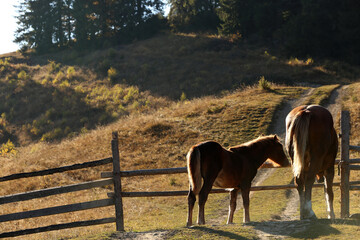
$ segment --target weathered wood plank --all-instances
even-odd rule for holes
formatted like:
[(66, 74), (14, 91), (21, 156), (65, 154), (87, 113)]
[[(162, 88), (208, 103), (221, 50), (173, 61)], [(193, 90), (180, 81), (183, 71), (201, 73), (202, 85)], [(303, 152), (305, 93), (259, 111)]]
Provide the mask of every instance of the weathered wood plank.
[(360, 158), (355, 158), (357, 159), (349, 159), (349, 163), (351, 164), (355, 164), (360, 163)]
[(341, 158), (340, 166), (341, 174), (341, 184), (340, 188), (341, 196), (341, 218), (349, 217), (349, 170), (348, 166), (349, 162), (349, 146), (350, 124), (350, 115), (349, 111), (342, 111), (340, 119), (340, 132), (341, 140), (340, 144)]
[(51, 225), (43, 227), (29, 229), (11, 232), (7, 232), (3, 233), (0, 234), (0, 238), (13, 237), (32, 234), (37, 233), (50, 231), (57, 230), (72, 228), (79, 227), (89, 226), (103, 224), (112, 223), (116, 221), (116, 219), (114, 218), (102, 218), (104, 219), (90, 220), (86, 221), (82, 221), (67, 223), (63, 224)]
[[(151, 197), (172, 196), (184, 196), (188, 194), (188, 190), (185, 190), (181, 191), (165, 191), (143, 192), (122, 192), (122, 197)], [(255, 186), (251, 187), (251, 191), (275, 190), (281, 190), (297, 188), (292, 184), (288, 184), (290, 185), (279, 185), (259, 186)], [(210, 193), (212, 194), (215, 193), (226, 193), (230, 191), (229, 189), (212, 189)], [(323, 183), (318, 183), (313, 185), (313, 187), (324, 187)], [(115, 193), (111, 192), (107, 194), (110, 198), (114, 197), (114, 194)], [(340, 182), (335, 182), (334, 181), (333, 186), (340, 186)], [(350, 184), (359, 184), (359, 180), (354, 182), (350, 182)]]
[(112, 163), (112, 157), (104, 159), (88, 162), (77, 164), (55, 168), (37, 171), (33, 172), (19, 173), (6, 176), (2, 177), (0, 177), (0, 182), (17, 179), (24, 178), (39, 176), (50, 175), (50, 174), (59, 173), (71, 170), (75, 170), (85, 168), (93, 167), (107, 164)]
[(360, 170), (360, 165), (350, 165), (348, 166), (350, 170)]
[(350, 185), (349, 190), (360, 190), (360, 186), (351, 186)]
[(116, 230), (119, 231), (124, 231), (124, 218), (123, 213), (122, 192), (121, 178), (120, 171), (120, 159), (118, 145), (118, 133), (113, 131), (112, 136), (111, 147), (112, 151), (113, 161), (113, 173), (114, 187), (115, 195), (114, 193), (115, 204), (116, 226)]
[[(188, 191), (182, 190), (184, 191), (165, 191), (145, 192), (122, 192), (122, 197), (157, 197), (176, 196), (184, 196), (188, 194)], [(229, 190), (223, 189), (212, 189), (210, 193), (224, 193), (229, 192)], [(107, 194), (110, 198), (114, 196), (114, 192), (111, 192)]]
[(14, 221), (17, 220), (32, 218), (52, 215), (65, 213), (78, 211), (97, 208), (109, 206), (114, 205), (114, 199), (108, 198), (110, 199), (105, 199), (86, 202), (66, 205), (47, 208), (40, 209), (36, 210), (21, 212), (3, 215), (0, 215), (0, 222)]
[(182, 167), (178, 168), (172, 168), (154, 169), (135, 170), (131, 171), (121, 171), (121, 176), (124, 177), (136, 176), (145, 175), (152, 175), (167, 174), (186, 173), (187, 173), (187, 168), (185, 167)]
[[(181, 167), (179, 168), (173, 168), (153, 169), (145, 169), (141, 170), (121, 171), (120, 173), (122, 178), (123, 177), (130, 177), (137, 176), (152, 175), (171, 174), (183, 173), (187, 173), (187, 168), (185, 167)], [(110, 178), (113, 176), (113, 172), (101, 172), (101, 178)]]
[[(187, 168), (185, 167), (181, 167), (177, 168), (173, 168), (153, 169), (133, 170), (127, 171), (121, 171), (121, 177), (143, 176), (146, 175), (153, 175), (170, 174), (187, 173)], [(112, 178), (113, 176), (113, 172), (101, 172), (101, 178)], [(261, 168), (281, 168), (279, 167), (275, 167), (271, 164), (265, 164), (261, 166), (263, 167)], [(337, 164), (341, 161), (337, 160), (336, 159), (335, 164)], [(356, 163), (356, 161), (360, 161), (360, 159), (355, 159), (354, 163)]]
[(100, 187), (108, 185), (113, 184), (113, 179), (104, 179), (102, 180), (98, 180), (82, 183), (70, 185), (51, 188), (21, 193), (11, 195), (0, 197), (0, 205), (3, 204), (14, 202), (23, 201), (32, 199), (39, 198), (65, 193), (89, 189), (97, 187)]
[(349, 145), (349, 149), (352, 150), (356, 151), (360, 151), (360, 146)]

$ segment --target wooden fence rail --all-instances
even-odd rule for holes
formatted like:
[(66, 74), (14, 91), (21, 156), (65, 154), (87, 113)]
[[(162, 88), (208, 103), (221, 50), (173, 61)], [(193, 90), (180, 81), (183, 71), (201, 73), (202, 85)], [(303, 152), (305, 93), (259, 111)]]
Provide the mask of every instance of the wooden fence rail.
[[(122, 197), (152, 197), (185, 196), (189, 191), (134, 192), (122, 192), (121, 187), (121, 177), (127, 177), (165, 174), (170, 174), (187, 173), (186, 167), (178, 168), (152, 169), (125, 171), (120, 171), (120, 160), (118, 146), (118, 136), (115, 131), (112, 136), (111, 146), (112, 150), (112, 157), (100, 160), (34, 172), (14, 174), (0, 178), (0, 182), (36, 176), (41, 176), (73, 170), (98, 166), (112, 163), (113, 167), (113, 172), (102, 172), (100, 177), (105, 179), (64, 186), (50, 188), (0, 197), (0, 205), (3, 204), (22, 201), (59, 194), (83, 190), (98, 187), (114, 184), (114, 193), (108, 193), (108, 199), (104, 199), (86, 202), (46, 208), (16, 213), (5, 214), (0, 216), (0, 222), (12, 221), (78, 211), (115, 205), (115, 217), (86, 221), (81, 221), (55, 225), (4, 233), (0, 233), (0, 238), (8, 237), (12, 237), (36, 233), (77, 227), (111, 223), (116, 222), (116, 231), (124, 231), (124, 223)], [(349, 170), (360, 170), (360, 166), (351, 164), (360, 163), (360, 159), (349, 159), (349, 150), (360, 151), (360, 147), (349, 145), (349, 133), (350, 125), (349, 112), (341, 112), (341, 128), (340, 132), (341, 142), (341, 158), (335, 162), (339, 164), (341, 172), (341, 182), (334, 183), (334, 186), (340, 186), (341, 190), (341, 217), (349, 217), (349, 190), (360, 190), (360, 186), (353, 186), (360, 184), (360, 181), (349, 182)], [(287, 185), (265, 186), (255, 186), (251, 187), (251, 191), (290, 189), (295, 188), (295, 184)], [(210, 193), (226, 193), (227, 189), (213, 189)], [(323, 184), (314, 184), (314, 187), (323, 187)], [(263, 166), (269, 168), (268, 164)]]

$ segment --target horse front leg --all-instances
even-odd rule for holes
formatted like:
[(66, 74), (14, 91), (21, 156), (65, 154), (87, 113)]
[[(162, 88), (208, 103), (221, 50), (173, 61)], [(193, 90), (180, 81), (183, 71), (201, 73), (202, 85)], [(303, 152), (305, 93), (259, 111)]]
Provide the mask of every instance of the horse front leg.
[(239, 189), (234, 189), (230, 191), (230, 199), (229, 210), (227, 224), (232, 224), (233, 222), (233, 218), (235, 210), (236, 210), (237, 198), (238, 193)]
[(244, 214), (243, 219), (243, 223), (247, 223), (250, 222), (249, 205), (249, 200), (250, 186), (246, 186), (248, 187), (241, 188), (241, 192), (243, 200)]
[(333, 200), (334, 196), (332, 188), (333, 184), (334, 172), (334, 167), (331, 167), (325, 171), (325, 175), (324, 190), (325, 197), (327, 205), (328, 220), (329, 219), (335, 219), (335, 217), (333, 205)]
[(190, 188), (188, 195), (188, 212), (187, 225), (188, 227), (192, 226), (192, 215), (194, 206), (196, 199), (196, 197), (193, 191)]

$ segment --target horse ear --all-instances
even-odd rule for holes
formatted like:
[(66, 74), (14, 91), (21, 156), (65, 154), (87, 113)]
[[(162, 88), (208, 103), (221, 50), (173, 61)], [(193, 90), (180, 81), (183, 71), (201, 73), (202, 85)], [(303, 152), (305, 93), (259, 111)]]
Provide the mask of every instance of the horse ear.
[(277, 141), (279, 140), (278, 136), (275, 134), (274, 136), (274, 140)]

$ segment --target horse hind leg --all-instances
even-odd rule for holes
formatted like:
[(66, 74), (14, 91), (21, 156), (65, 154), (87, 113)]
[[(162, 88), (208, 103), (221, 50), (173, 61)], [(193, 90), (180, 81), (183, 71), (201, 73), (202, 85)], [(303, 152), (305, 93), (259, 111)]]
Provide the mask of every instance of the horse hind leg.
[(300, 220), (303, 220), (304, 218), (304, 206), (305, 200), (304, 187), (304, 183), (303, 179), (299, 177), (295, 177), (294, 182), (295, 182), (296, 188), (298, 192), (300, 205)]
[(212, 188), (213, 182), (214, 182), (216, 177), (209, 179), (204, 179), (204, 183), (199, 193), (199, 203), (198, 201), (199, 209), (197, 224), (201, 225), (205, 224), (205, 217), (204, 212), (205, 204), (207, 200), (209, 194)]
[(250, 222), (250, 216), (249, 209), (250, 201), (249, 197), (250, 191), (250, 185), (246, 186), (244, 186), (241, 188), (241, 192), (243, 201), (244, 212), (243, 219), (243, 223), (247, 223)]
[(311, 194), (312, 196), (312, 187), (315, 180), (315, 175), (308, 175), (305, 181), (305, 191), (304, 195), (305, 199), (304, 206), (304, 218), (315, 219), (317, 218), (313, 210), (312, 209)]
[(192, 226), (192, 215), (194, 206), (196, 201), (196, 197), (193, 191), (190, 188), (188, 195), (188, 212), (187, 225), (188, 227)]
[(231, 224), (233, 223), (233, 219), (234, 213), (236, 209), (236, 205), (237, 197), (239, 189), (234, 189), (230, 191), (230, 197), (229, 212), (228, 217), (227, 224)]
[(325, 171), (325, 178), (324, 187), (324, 191), (327, 207), (328, 219), (335, 219), (335, 217), (333, 205), (333, 200), (334, 196), (332, 187), (333, 185), (334, 172), (334, 168), (333, 166), (331, 167)]

